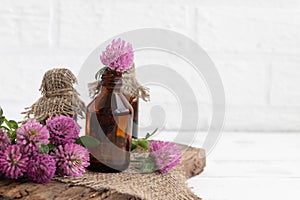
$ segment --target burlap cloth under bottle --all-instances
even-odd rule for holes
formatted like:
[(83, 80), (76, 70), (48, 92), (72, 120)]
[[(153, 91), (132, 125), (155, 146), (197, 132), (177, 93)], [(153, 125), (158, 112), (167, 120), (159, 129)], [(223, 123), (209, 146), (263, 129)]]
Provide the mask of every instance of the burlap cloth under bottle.
[(100, 199), (111, 200), (121, 200), (125, 199), (132, 200), (201, 200), (201, 198), (197, 197), (186, 184), (186, 179), (182, 171), (177, 168), (168, 173), (164, 174), (156, 172), (146, 174), (130, 173), (126, 172), (118, 173), (100, 173), (87, 171), (82, 177), (56, 177), (55, 179), (61, 182), (76, 186), (82, 186), (94, 189), (101, 196)]

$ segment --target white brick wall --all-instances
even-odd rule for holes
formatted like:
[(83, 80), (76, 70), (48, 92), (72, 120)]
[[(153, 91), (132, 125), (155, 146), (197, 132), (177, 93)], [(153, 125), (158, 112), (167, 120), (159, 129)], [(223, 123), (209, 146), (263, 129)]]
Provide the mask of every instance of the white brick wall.
[[(68, 66), (74, 73), (78, 73), (81, 65), (93, 49), (107, 39), (122, 32), (145, 27), (164, 28), (179, 32), (198, 42), (208, 53), (216, 65), (224, 84), (227, 101), (227, 113), (225, 130), (244, 131), (300, 131), (300, 61), (300, 0), (231, 0), (227, 1), (217, 0), (212, 1), (204, 0), (163, 0), (151, 1), (129, 0), (125, 1), (119, 0), (46, 0), (42, 1), (36, 0), (0, 0), (0, 104), (5, 110), (8, 117), (20, 119), (19, 113), (27, 106), (31, 105), (39, 96), (38, 90), (43, 73), (50, 68), (60, 66)], [(180, 117), (176, 117), (178, 109), (172, 98), (157, 98), (161, 90), (154, 88), (152, 95), (154, 96), (151, 104), (142, 104), (145, 117), (141, 118), (143, 124), (149, 123), (149, 114), (152, 105), (161, 104), (164, 108), (169, 119), (166, 125), (166, 129), (176, 129), (180, 123)], [(209, 125), (211, 113), (211, 108), (209, 96), (204, 84), (191, 74), (183, 72), (190, 84), (199, 81), (193, 90), (200, 95), (198, 101), (200, 112), (201, 128), (206, 129)], [(180, 71), (183, 65), (169, 56), (153, 56), (152, 60), (174, 67)], [(150, 53), (137, 58), (137, 64), (145, 64), (151, 61)], [(188, 97), (182, 101), (189, 104)]]

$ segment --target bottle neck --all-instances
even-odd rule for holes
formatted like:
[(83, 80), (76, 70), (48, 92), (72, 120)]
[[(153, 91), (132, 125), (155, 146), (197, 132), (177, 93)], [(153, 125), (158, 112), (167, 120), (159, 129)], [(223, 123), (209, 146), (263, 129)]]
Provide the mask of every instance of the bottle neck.
[(120, 92), (120, 91), (122, 84), (122, 74), (123, 73), (110, 70), (106, 70), (103, 74), (101, 78), (101, 84), (103, 88), (104, 89), (109, 92)]

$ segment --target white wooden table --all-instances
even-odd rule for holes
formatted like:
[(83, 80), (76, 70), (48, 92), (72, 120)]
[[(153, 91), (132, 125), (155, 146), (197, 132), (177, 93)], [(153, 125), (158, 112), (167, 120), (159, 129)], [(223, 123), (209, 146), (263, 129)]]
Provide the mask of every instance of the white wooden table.
[(277, 200), (281, 199), (286, 200), (300, 200), (300, 133), (243, 133), (239, 132), (233, 133), (224, 132), (222, 136), (215, 148), (207, 158), (207, 165), (203, 174), (193, 178), (188, 181), (194, 192), (205, 200), (245, 200), (249, 199), (254, 200)]

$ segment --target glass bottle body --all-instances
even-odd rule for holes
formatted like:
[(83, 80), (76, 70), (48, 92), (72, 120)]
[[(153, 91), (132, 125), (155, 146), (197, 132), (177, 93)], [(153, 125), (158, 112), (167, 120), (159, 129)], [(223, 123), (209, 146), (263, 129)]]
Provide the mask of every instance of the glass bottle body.
[(86, 134), (94, 138), (98, 141), (97, 146), (89, 147), (90, 155), (90, 170), (104, 172), (117, 172), (124, 171), (129, 166), (131, 145), (133, 113), (133, 109), (124, 95), (120, 92), (121, 80), (121, 75), (115, 72), (117, 74), (112, 74), (109, 72), (105, 72), (102, 77), (102, 86), (99, 95), (87, 106), (86, 127)]

